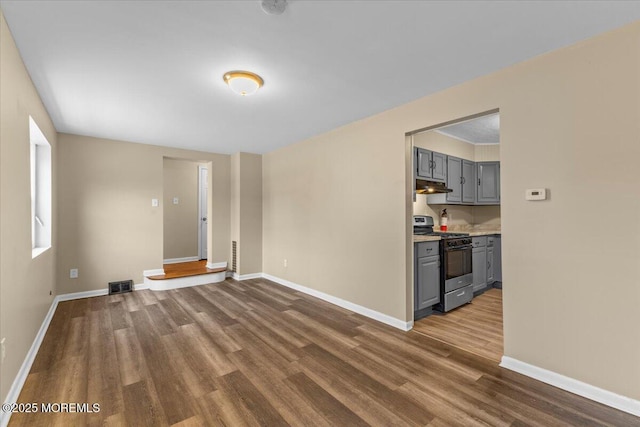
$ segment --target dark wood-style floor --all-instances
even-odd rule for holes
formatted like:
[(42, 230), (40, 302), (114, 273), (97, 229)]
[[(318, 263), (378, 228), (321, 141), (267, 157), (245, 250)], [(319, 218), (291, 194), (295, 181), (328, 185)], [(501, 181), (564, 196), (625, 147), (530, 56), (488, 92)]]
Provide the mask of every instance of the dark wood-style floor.
[(493, 288), (473, 299), (471, 303), (460, 307), (444, 315), (437, 313), (415, 322), (413, 329), (418, 332), (473, 353), (499, 362), (503, 354), (503, 325), (502, 302), (502, 290)]
[(230, 280), (217, 284), (160, 292), (144, 291), (60, 303), (18, 401), (23, 402), (55, 402), (100, 403), (100, 413), (13, 414), (11, 426), (79, 425), (180, 426), (215, 425), (313, 426), (406, 425), (452, 426), (549, 426), (638, 425), (640, 419), (498, 367), (495, 362), (415, 332), (402, 332), (324, 302), (261, 279), (238, 282)]

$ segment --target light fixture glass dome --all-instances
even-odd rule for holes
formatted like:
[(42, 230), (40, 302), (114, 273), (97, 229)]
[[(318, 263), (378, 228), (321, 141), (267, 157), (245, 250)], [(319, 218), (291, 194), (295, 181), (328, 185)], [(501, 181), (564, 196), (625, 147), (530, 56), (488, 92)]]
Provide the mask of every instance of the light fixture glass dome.
[(233, 91), (243, 96), (248, 96), (256, 93), (257, 91), (264, 83), (263, 79), (259, 76), (257, 74), (246, 71), (231, 71), (224, 74), (223, 79)]

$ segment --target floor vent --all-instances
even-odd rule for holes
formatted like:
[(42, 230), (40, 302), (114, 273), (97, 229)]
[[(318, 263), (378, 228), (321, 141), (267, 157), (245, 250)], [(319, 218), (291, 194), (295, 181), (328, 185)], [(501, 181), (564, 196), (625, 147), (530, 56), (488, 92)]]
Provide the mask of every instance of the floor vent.
[(113, 294), (117, 294), (131, 292), (133, 291), (133, 280), (125, 280), (127, 281), (109, 282), (109, 295)]
[(232, 241), (232, 261), (231, 272), (236, 272), (237, 270), (237, 241)]

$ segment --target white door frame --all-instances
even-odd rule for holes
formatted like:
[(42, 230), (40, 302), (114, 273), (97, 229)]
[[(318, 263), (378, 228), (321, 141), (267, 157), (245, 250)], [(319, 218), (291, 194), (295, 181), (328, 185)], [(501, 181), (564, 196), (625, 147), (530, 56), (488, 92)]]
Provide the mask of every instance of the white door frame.
[[(198, 165), (198, 223), (198, 253), (199, 259), (207, 259), (207, 227), (203, 232), (203, 222), (208, 222), (209, 220), (207, 205), (208, 171), (207, 166)], [(207, 178), (203, 179), (203, 171), (206, 173)], [(203, 221), (202, 218), (207, 218), (207, 220)], [(204, 240), (203, 238), (203, 234), (204, 232)]]

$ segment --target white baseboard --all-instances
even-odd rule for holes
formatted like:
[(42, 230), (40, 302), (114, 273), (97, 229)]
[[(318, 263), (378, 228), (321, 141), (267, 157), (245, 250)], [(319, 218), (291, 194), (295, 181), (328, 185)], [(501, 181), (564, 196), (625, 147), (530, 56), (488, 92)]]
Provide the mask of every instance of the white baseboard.
[(217, 263), (208, 263), (207, 262), (206, 267), (210, 269), (227, 268), (227, 262), (219, 262)]
[[(10, 388), (4, 403), (16, 403), (20, 393), (23, 387), (31, 368), (55, 312), (60, 299), (57, 295), (53, 301), (31, 346)], [(8, 425), (12, 413), (8, 412), (0, 411), (0, 426), (5, 427)]]
[(640, 401), (623, 396), (577, 380), (509, 357), (503, 356), (500, 365), (502, 367), (535, 379), (586, 398), (640, 417)]
[(262, 277), (290, 288), (318, 298), (375, 320), (380, 322), (405, 331), (410, 330), (413, 326), (413, 321), (405, 322), (401, 320), (365, 307), (311, 288), (306, 287), (262, 272)]
[(146, 277), (158, 275), (163, 275), (165, 274), (164, 269), (151, 269), (149, 270), (144, 270), (143, 272), (143, 276)]
[(240, 275), (234, 272), (231, 277), (236, 280), (240, 281), (254, 279), (263, 277), (263, 273), (255, 273)]
[(201, 259), (197, 256), (193, 256), (191, 257), (175, 258), (163, 260), (163, 264), (173, 264), (177, 263), (190, 262), (198, 261)]
[(226, 274), (226, 278), (233, 278), (233, 277), (235, 273), (230, 271), (227, 271)]
[(73, 293), (61, 294), (55, 297), (57, 301), (66, 301), (93, 297), (100, 296), (108, 295), (108, 289), (100, 289), (98, 290), (86, 291)]

